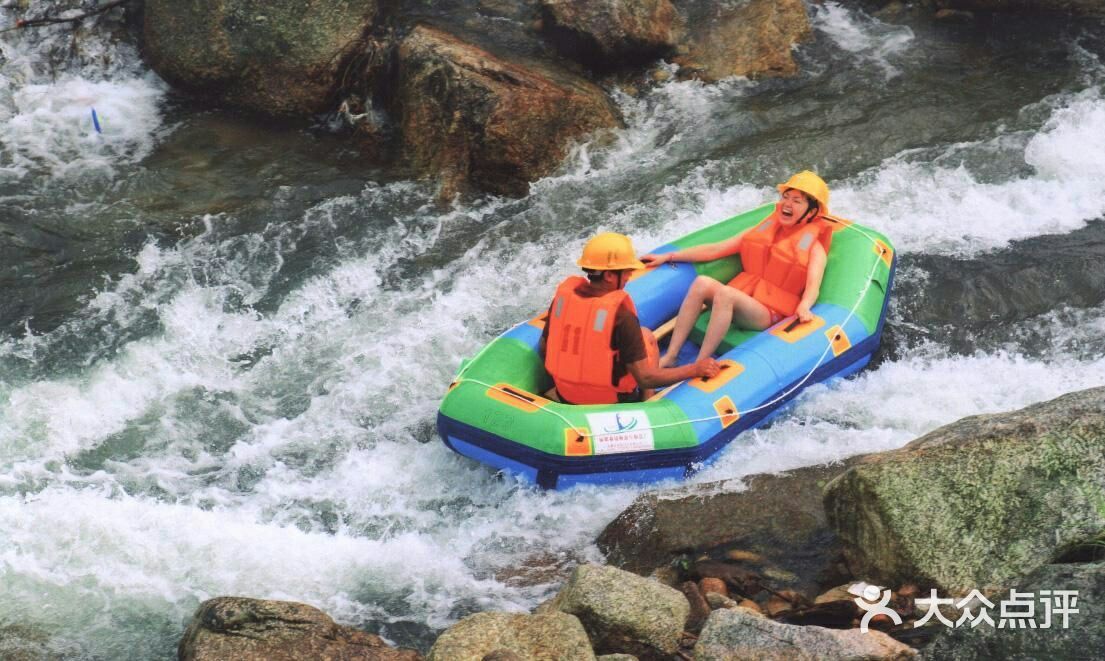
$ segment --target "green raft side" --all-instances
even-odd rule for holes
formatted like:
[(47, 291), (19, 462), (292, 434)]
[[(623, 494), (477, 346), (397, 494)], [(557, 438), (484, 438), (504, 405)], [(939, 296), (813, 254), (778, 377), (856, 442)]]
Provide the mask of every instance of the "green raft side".
[(492, 341), (467, 367), (443, 400), (440, 411), (448, 417), (525, 446), (551, 455), (566, 456), (568, 439), (564, 430), (570, 427), (589, 430), (588, 413), (624, 411), (628, 408), (645, 411), (652, 427), (676, 423), (653, 431), (656, 450), (694, 447), (698, 442), (686, 415), (677, 405), (662, 398), (637, 404), (569, 406), (551, 401), (544, 410), (507, 403), (494, 398), (486, 385), (506, 384), (524, 393), (540, 396), (553, 386), (538, 355), (526, 343), (512, 338), (500, 337)]
[[(877, 261), (872, 279), (873, 283), (856, 307), (856, 315), (870, 334), (875, 331), (881, 315), (890, 273), (889, 259), (884, 262), (876, 248), (875, 240), (881, 241), (893, 252), (892, 244), (886, 236), (869, 228), (854, 223), (835, 233), (818, 302), (834, 304), (845, 309), (851, 309), (856, 303), (856, 297), (866, 284), (865, 280)], [(774, 204), (768, 204), (695, 232), (674, 242), (679, 249), (726, 239), (760, 222), (774, 210)], [(707, 275), (721, 282), (731, 281), (742, 270), (738, 255), (694, 265), (699, 275)], [(756, 336), (760, 332), (733, 328), (724, 336), (717, 353), (724, 353)], [(701, 343), (710, 319), (710, 312), (699, 317), (691, 334), (691, 341)]]

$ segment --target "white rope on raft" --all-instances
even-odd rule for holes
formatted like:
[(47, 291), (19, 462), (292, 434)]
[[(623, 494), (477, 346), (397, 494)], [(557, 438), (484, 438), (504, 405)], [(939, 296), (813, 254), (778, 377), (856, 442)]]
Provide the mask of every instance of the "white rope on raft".
[[(829, 341), (818, 360), (806, 375), (790, 388), (773, 399), (751, 409), (730, 413), (658, 424), (637, 428), (643, 430), (654, 430), (690, 424), (720, 420), (737, 414), (744, 415), (771, 407), (787, 398), (806, 383), (817, 369), (821, 366), (832, 346), (833, 342)], [(552, 401), (540, 404), (514, 392), (479, 380), (462, 376), (493, 343), (489, 342), (460, 372), (454, 382), (454, 387), (466, 383), (473, 383), (504, 394), (557, 417), (568, 427), (585, 437), (594, 435), (588, 430), (582, 429), (556, 410), (549, 408)], [(838, 325), (843, 329), (852, 318), (869, 290), (885, 248), (879, 248), (880, 258), (875, 260), (855, 303), (844, 320)], [(869, 239), (872, 245), (878, 248), (878, 240), (852, 223), (843, 228), (856, 231)]]

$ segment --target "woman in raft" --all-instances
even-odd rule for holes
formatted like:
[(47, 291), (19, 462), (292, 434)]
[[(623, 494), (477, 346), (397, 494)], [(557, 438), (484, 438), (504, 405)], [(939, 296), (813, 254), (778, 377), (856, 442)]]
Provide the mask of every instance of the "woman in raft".
[(794, 314), (802, 323), (812, 320), (811, 308), (818, 298), (833, 230), (824, 217), (828, 212), (829, 190), (824, 181), (812, 171), (802, 171), (777, 187), (781, 195), (774, 212), (762, 222), (730, 239), (663, 254), (650, 254), (640, 257), (649, 267), (677, 261), (692, 262), (709, 261), (740, 253), (743, 271), (727, 285), (702, 274), (696, 278), (681, 306), (667, 351), (659, 363), (662, 368), (676, 365), (678, 355), (703, 309), (703, 304), (709, 304), (713, 311), (698, 356), (699, 360), (711, 357), (732, 324), (748, 329), (763, 330)]

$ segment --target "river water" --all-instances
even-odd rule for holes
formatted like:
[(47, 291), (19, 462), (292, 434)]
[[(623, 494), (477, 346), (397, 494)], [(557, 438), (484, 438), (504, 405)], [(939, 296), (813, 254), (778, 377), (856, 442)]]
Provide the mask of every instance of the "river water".
[[(148, 70), (111, 19), (73, 35), (63, 26), (0, 35), (0, 652), (29, 648), (71, 659), (168, 658), (199, 601), (222, 594), (303, 601), (403, 645), (426, 648), (438, 631), (474, 610), (529, 610), (554, 591), (564, 566), (601, 557), (591, 540), (640, 490), (632, 485), (541, 493), (450, 453), (434, 435), (435, 408), (460, 361), (507, 327), (543, 308), (586, 238), (597, 231), (625, 231), (644, 249), (772, 198), (772, 185), (799, 169), (814, 168), (830, 182), (834, 212), (884, 231), (899, 248), (899, 289), (891, 307), (886, 349), (873, 366), (851, 380), (812, 388), (770, 428), (745, 434), (694, 482), (728, 480), (897, 447), (963, 415), (1012, 409), (1105, 381), (1105, 310), (1096, 291), (1091, 308), (1051, 300), (1042, 315), (995, 314), (984, 326), (948, 339), (961, 320), (939, 313), (931, 264), (970, 265), (999, 254), (1033, 254), (1033, 236), (1105, 231), (1105, 29), (1100, 22), (1003, 19), (980, 26), (889, 23), (829, 1), (813, 10), (814, 40), (796, 51), (804, 73), (789, 81), (668, 82), (637, 97), (617, 97), (628, 124), (612, 145), (578, 147), (560, 173), (536, 183), (524, 199), (476, 198), (441, 209), (432, 187), (368, 169), (323, 117), (311, 129), (276, 127), (189, 105)], [(13, 8), (0, 8), (0, 29), (18, 18)]]

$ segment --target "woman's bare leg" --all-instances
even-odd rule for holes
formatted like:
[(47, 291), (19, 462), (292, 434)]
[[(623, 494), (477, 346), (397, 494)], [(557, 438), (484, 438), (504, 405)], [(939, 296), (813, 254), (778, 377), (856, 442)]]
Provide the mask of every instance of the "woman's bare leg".
[(764, 330), (770, 325), (771, 314), (768, 308), (750, 296), (738, 290), (726, 286), (715, 294), (713, 302), (713, 310), (698, 357), (700, 359), (711, 357), (732, 325), (742, 328), (757, 330)]
[(675, 326), (666, 352), (659, 362), (659, 367), (670, 367), (676, 364), (679, 352), (689, 335), (702, 310), (703, 305), (707, 300), (712, 300), (717, 292), (727, 286), (707, 276), (698, 276), (694, 281), (680, 307)]

